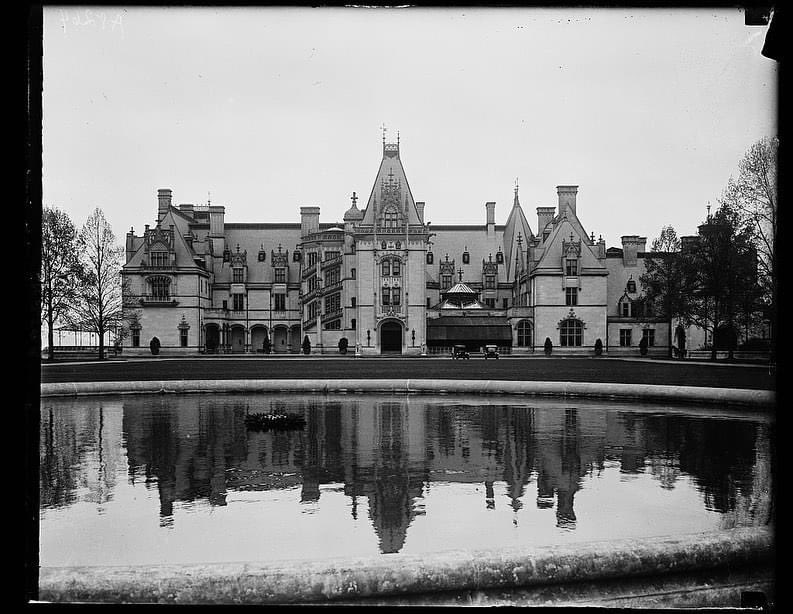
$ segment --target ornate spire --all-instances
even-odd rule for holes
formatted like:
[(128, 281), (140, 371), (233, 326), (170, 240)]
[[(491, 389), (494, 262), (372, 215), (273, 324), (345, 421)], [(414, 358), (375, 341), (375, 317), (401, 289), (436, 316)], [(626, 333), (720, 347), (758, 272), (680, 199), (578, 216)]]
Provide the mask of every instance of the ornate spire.
[(513, 205), (514, 207), (518, 207), (520, 206), (518, 194), (519, 190), (519, 186), (518, 179), (517, 177), (515, 181), (514, 194), (514, 200)]

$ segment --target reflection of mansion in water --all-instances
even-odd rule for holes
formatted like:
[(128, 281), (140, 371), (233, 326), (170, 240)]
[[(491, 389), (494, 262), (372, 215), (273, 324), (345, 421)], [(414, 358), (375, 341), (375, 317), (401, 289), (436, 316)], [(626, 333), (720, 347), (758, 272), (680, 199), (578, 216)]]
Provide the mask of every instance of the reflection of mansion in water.
[[(254, 411), (247, 400), (217, 402), (202, 396), (171, 399), (170, 411), (148, 410), (144, 399), (125, 399), (123, 410), (72, 413), (61, 411), (42, 415), (41, 492), (43, 506), (74, 499), (85, 479), (69, 482), (65, 479), (80, 454), (105, 452), (105, 462), (120, 468), (126, 459), (130, 481), (158, 489), (161, 524), (174, 523), (175, 503), (201, 500), (224, 507), (229, 492), (300, 488), (300, 502), (321, 504), (322, 485), (341, 485), (353, 517), (366, 508), (382, 552), (398, 552), (404, 545), (408, 529), (417, 515), (433, 513), (423, 507), (432, 484), (457, 482), (478, 486), (481, 505), (488, 509), (510, 507), (515, 515), (530, 504), (555, 516), (558, 528), (576, 528), (575, 499), (586, 476), (618, 463), (623, 476), (649, 471), (662, 488), (672, 488), (683, 473), (695, 479), (711, 508), (745, 518), (762, 514), (772, 480), (764, 461), (756, 456), (767, 435), (752, 423), (706, 421), (648, 414), (625, 414), (605, 409), (530, 408), (455, 402), (350, 399), (325, 403), (321, 400), (271, 401), (255, 411), (300, 411), (308, 420), (304, 431), (254, 433), (244, 428), (245, 411)], [(95, 495), (111, 492), (100, 480)], [(719, 453), (727, 441), (731, 454)]]
[(577, 216), (577, 186), (557, 185), (558, 205), (537, 207), (535, 233), (520, 204), (517, 184), (505, 224), (496, 224), (496, 202), (486, 202), (484, 224), (429, 224), (423, 201), (415, 201), (401, 161), (399, 143), (384, 142), (380, 166), (369, 196), (359, 210), (355, 193), (341, 223), (320, 223), (320, 207), (302, 206), (300, 223), (226, 223), (224, 205), (173, 204), (171, 189), (159, 189), (156, 224), (137, 236), (132, 229), (126, 236), (125, 292), (135, 305), (131, 334), (124, 342), (126, 353), (148, 353), (150, 341), (157, 336), (164, 353), (227, 352), (262, 352), (267, 344), (275, 353), (298, 353), (306, 336), (314, 353), (337, 352), (341, 339), (362, 355), (392, 352), (411, 354), (442, 352), (457, 342), (476, 348), (490, 342), (516, 354), (541, 351), (547, 337), (558, 350), (589, 354), (598, 339), (607, 353), (634, 352), (641, 338), (647, 337), (651, 352), (665, 352), (668, 345), (668, 325), (644, 311), (640, 286), (646, 238), (623, 235), (621, 248), (606, 248), (604, 240), (586, 232)]

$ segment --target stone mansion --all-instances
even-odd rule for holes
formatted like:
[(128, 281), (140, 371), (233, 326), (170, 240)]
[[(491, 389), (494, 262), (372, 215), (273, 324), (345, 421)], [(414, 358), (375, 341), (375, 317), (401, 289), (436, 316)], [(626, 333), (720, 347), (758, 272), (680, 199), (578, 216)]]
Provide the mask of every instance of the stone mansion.
[(554, 353), (591, 355), (598, 339), (605, 354), (637, 354), (640, 338), (647, 337), (650, 353), (666, 353), (669, 344), (668, 323), (642, 310), (640, 277), (643, 273), (646, 237), (623, 236), (621, 248), (606, 248), (605, 241), (587, 234), (576, 214), (578, 186), (557, 185), (558, 205), (537, 207), (535, 233), (520, 204), (517, 184), (505, 223), (497, 225), (495, 202), (485, 202), (485, 223), (472, 225), (431, 224), (425, 220), (425, 202), (414, 200), (400, 157), (400, 144), (384, 142), (380, 166), (368, 199), (359, 207), (355, 193), (341, 223), (320, 223), (320, 207), (301, 206), (299, 223), (225, 223), (223, 205), (173, 204), (171, 189), (159, 189), (156, 223), (137, 236), (132, 229), (126, 236), (126, 262), (122, 270), (131, 331), (123, 342), (125, 354), (150, 354), (149, 342), (157, 336), (163, 355), (206, 353), (299, 353), (306, 337), (313, 353), (338, 353), (341, 339), (359, 356), (386, 353), (413, 355), (448, 353), (454, 344), (462, 343), (472, 350), (491, 343), (512, 354), (542, 353), (545, 340), (550, 338)]

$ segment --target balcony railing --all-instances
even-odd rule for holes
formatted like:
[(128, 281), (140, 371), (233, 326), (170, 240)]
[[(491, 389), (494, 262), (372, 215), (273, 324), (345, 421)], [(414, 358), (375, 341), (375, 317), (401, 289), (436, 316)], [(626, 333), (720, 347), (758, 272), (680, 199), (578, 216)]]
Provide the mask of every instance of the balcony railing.
[(338, 256), (332, 257), (321, 262), (321, 268), (323, 269), (327, 268), (331, 266), (340, 264), (342, 260), (342, 256), (340, 253)]
[(316, 272), (317, 268), (317, 264), (315, 263), (307, 267), (302, 270), (302, 276), (304, 279), (310, 276)]
[(332, 311), (328, 312), (322, 314), (321, 319), (322, 323), (332, 320), (340, 318), (342, 316), (343, 310), (339, 308)]
[(342, 281), (340, 280), (327, 285), (323, 289), (325, 294), (332, 293), (332, 292), (341, 290), (342, 286)]
[(174, 306), (178, 305), (178, 301), (175, 299), (170, 297), (154, 296), (148, 295), (144, 295), (139, 298), (139, 302), (144, 305), (155, 306)]
[(311, 328), (316, 325), (317, 318), (315, 315), (314, 317), (310, 317), (302, 322), (302, 327), (305, 331)]

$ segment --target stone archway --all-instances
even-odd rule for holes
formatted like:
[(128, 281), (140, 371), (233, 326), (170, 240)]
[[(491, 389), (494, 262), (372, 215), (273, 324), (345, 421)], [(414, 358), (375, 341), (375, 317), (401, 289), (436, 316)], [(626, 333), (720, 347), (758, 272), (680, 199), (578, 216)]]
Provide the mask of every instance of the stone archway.
[(273, 328), (271, 341), (272, 345), (272, 351), (275, 353), (286, 353), (288, 350), (288, 330), (286, 326), (282, 325), (278, 325)]
[(382, 322), (379, 329), (380, 337), (380, 347), (381, 353), (401, 353), (403, 345), (403, 328), (400, 322), (393, 320)]
[(232, 353), (245, 353), (245, 327), (238, 325), (233, 325), (230, 330), (230, 347)]
[(257, 325), (251, 328), (251, 351), (255, 353), (262, 353), (264, 350), (264, 343), (268, 336), (267, 328), (263, 325)]
[(301, 335), (301, 327), (298, 325), (294, 325), (289, 331), (289, 337), (288, 342), (289, 346), (289, 350), (291, 353), (298, 354), (301, 352), (301, 346), (302, 342)]
[(206, 324), (205, 341), (205, 348), (207, 353), (217, 353), (220, 343), (220, 328), (216, 323)]

